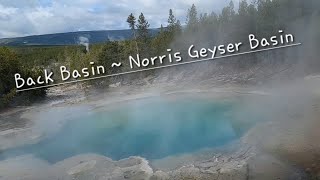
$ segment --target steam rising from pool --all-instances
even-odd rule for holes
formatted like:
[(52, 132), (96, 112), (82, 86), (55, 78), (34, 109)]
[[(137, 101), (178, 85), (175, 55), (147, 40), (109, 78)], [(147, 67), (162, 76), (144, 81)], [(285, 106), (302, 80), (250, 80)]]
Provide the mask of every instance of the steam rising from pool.
[(131, 156), (141, 156), (150, 159), (157, 159), (181, 153), (188, 153), (200, 150), (203, 148), (210, 148), (226, 144), (238, 138), (239, 134), (235, 132), (232, 123), (232, 111), (235, 104), (228, 102), (217, 102), (201, 99), (169, 99), (164, 99), (142, 100), (130, 102), (124, 105), (116, 105), (119, 107), (105, 108), (108, 110), (96, 110), (70, 121), (56, 134), (48, 138), (37, 144), (27, 146), (9, 151), (11, 155), (18, 155), (29, 153), (53, 163), (78, 154), (89, 153), (97, 153), (111, 158), (117, 160)]

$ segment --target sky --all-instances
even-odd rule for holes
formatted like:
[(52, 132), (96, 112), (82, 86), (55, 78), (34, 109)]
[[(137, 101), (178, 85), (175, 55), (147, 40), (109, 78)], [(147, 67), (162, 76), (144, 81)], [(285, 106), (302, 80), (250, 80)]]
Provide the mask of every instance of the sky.
[(195, 4), (199, 12), (205, 13), (209, 13), (213, 11), (218, 12), (230, 2), (227, 0), (138, 0), (134, 1), (130, 0), (0, 0), (0, 38), (18, 37), (23, 36), (67, 32), (71, 32), (89, 30), (106, 30), (129, 29), (126, 21), (128, 14), (133, 13), (137, 18), (142, 11), (153, 29), (162, 25), (166, 27), (169, 9), (173, 9), (175, 16), (180, 20), (182, 24), (186, 22), (186, 14), (191, 5)]

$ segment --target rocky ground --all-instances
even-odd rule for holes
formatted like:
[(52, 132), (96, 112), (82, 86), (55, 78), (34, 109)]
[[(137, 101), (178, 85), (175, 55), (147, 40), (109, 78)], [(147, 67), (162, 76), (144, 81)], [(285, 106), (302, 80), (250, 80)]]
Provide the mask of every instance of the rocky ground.
[[(277, 159), (269, 154), (259, 152), (252, 147), (244, 147), (231, 154), (217, 154), (205, 160), (198, 160), (191, 162), (173, 170), (168, 170), (156, 168), (147, 160), (140, 157), (132, 157), (118, 161), (114, 161), (106, 157), (93, 154), (85, 154), (69, 158), (55, 164), (51, 165), (43, 161), (30, 156), (24, 156), (0, 162), (1, 179), (9, 180), (22, 178), (25, 180), (46, 180), (57, 179), (70, 180), (68, 179), (86, 180), (90, 179), (95, 180), (103, 180), (107, 179), (114, 180), (122, 180), (126, 179), (137, 180), (165, 180), (174, 179), (178, 180), (182, 179), (233, 180), (263, 179), (267, 180), (274, 179), (291, 179), (295, 180), (307, 178), (298, 169)], [(170, 160), (165, 163), (170, 164)]]

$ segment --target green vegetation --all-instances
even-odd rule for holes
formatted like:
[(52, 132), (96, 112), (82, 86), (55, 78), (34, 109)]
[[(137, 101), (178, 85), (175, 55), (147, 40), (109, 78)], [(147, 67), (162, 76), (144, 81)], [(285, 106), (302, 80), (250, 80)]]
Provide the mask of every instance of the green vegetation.
[[(56, 70), (60, 65), (64, 65), (74, 69), (80, 69), (85, 67), (92, 61), (109, 68), (112, 62), (122, 62), (127, 63), (128, 56), (139, 54), (142, 58), (157, 56), (166, 52), (169, 47), (177, 51), (184, 51), (188, 48), (190, 44), (206, 46), (241, 41), (245, 41), (248, 35), (252, 33), (260, 37), (270, 36), (276, 34), (280, 29), (285, 31), (287, 30), (299, 36), (297, 41), (303, 42), (305, 47), (302, 51), (277, 51), (264, 54), (258, 54), (242, 56), (233, 61), (224, 61), (223, 63), (236, 68), (246, 68), (256, 64), (267, 57), (271, 64), (285, 63), (289, 57), (291, 62), (299, 61), (301, 58), (306, 67), (311, 67), (312, 72), (319, 71), (320, 63), (318, 60), (319, 52), (316, 47), (319, 47), (320, 36), (319, 13), (320, 8), (318, 0), (258, 0), (252, 3), (242, 0), (237, 11), (232, 0), (227, 7), (223, 8), (220, 14), (214, 12), (210, 13), (202, 13), (198, 12), (196, 6), (192, 5), (188, 11), (187, 16), (186, 26), (182, 26), (180, 22), (174, 15), (173, 10), (169, 10), (168, 23), (166, 27), (161, 26), (160, 32), (153, 37), (149, 31), (150, 25), (142, 12), (137, 18), (131, 13), (126, 20), (133, 35), (133, 39), (129, 40), (90, 45), (90, 52), (85, 54), (82, 46), (34, 46), (12, 47), (8, 48), (4, 47), (0, 48), (0, 107), (6, 107), (17, 95), (15, 87), (14, 73), (20, 72), (26, 75), (35, 76), (41, 73), (41, 69), (47, 69)], [(34, 97), (45, 94), (45, 90), (38, 90), (19, 94), (19, 96), (27, 97), (32, 101)], [(156, 76), (154, 71), (136, 74), (129, 77), (133, 79), (148, 76)], [(119, 72), (128, 71), (128, 64), (124, 64)], [(115, 73), (111, 68), (107, 73)], [(291, 54), (290, 58), (287, 54)]]
[[(8, 48), (4, 47), (1, 47), (0, 50), (0, 75), (1, 73), (0, 80), (0, 109), (6, 107), (12, 100), (16, 95), (14, 76), (15, 73), (19, 72), (26, 76), (35, 77), (42, 73), (42, 71), (39, 67), (27, 68), (20, 62), (18, 57), (17, 54)], [(26, 93), (22, 93), (24, 94), (20, 97), (23, 97), (24, 101), (23, 103), (28, 103), (32, 100), (34, 100), (45, 95), (45, 91), (46, 90), (42, 89), (40, 90), (30, 91)]]

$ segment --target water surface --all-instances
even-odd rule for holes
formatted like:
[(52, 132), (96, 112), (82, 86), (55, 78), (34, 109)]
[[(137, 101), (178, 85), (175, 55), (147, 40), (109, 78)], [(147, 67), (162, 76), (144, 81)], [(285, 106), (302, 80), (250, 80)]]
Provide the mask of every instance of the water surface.
[(89, 153), (97, 153), (111, 158), (117, 160), (131, 156), (140, 156), (150, 159), (157, 159), (172, 155), (197, 151), (203, 148), (209, 148), (223, 145), (232, 141), (238, 138), (239, 134), (236, 133), (232, 124), (232, 112), (237, 104), (227, 101), (216, 101), (204, 99), (191, 98), (185, 99), (181, 98), (175, 99), (159, 99), (132, 101), (115, 108), (106, 108), (110, 110), (98, 110), (90, 112), (86, 112), (80, 117), (67, 122), (63, 128), (56, 134), (36, 144), (11, 150), (5, 154), (18, 155), (29, 153), (53, 163), (78, 154)]

